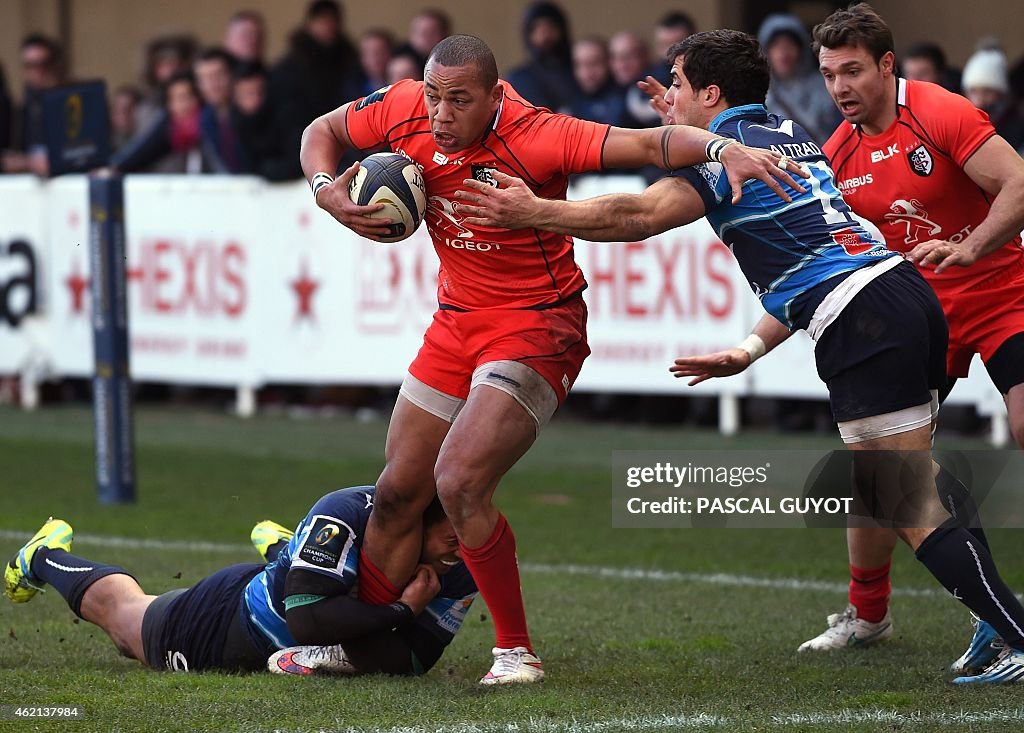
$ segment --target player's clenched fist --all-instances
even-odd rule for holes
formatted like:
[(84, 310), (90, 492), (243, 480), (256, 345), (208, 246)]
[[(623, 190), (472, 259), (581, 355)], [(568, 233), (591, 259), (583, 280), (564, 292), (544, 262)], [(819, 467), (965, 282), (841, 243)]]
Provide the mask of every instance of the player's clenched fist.
[(413, 578), (405, 588), (399, 600), (407, 605), (417, 615), (423, 612), (427, 605), (440, 591), (440, 582), (436, 573), (429, 565), (419, 565)]

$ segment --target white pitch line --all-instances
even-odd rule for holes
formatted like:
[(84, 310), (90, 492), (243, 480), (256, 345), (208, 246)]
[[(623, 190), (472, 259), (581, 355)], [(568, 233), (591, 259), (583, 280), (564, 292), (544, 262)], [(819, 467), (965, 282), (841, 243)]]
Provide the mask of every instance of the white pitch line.
[[(779, 577), (762, 577), (720, 573), (703, 573), (652, 569), (566, 564), (524, 563), (520, 564), (521, 571), (527, 573), (582, 576), (616, 580), (679, 583), (696, 583), (726, 587), (741, 587), (810, 592), (846, 594), (848, 587), (846, 583)], [(80, 545), (136, 550), (149, 550), (161, 552), (183, 552), (241, 554), (252, 554), (252, 545), (239, 543), (216, 543), (201, 541), (167, 540), (82, 534), (75, 536), (74, 543)], [(943, 597), (949, 594), (938, 589), (896, 587), (892, 591), (893, 596), (912, 597)], [(0, 529), (0, 540), (24, 541), (31, 533)]]
[[(736, 720), (726, 716), (701, 713), (694, 714), (639, 716), (585, 720), (574, 719), (561, 721), (536, 718), (498, 723), (472, 721), (381, 728), (377, 727), (363, 728), (351, 727), (339, 729), (336, 733), (585, 733), (611, 731), (636, 731), (736, 729), (751, 722), (746, 720)], [(832, 713), (817, 712), (782, 714), (771, 714), (757, 723), (768, 728), (780, 728), (835, 725), (873, 724), (927, 728), (983, 724), (1024, 722), (1024, 710), (1020, 709), (975, 712), (963, 710), (957, 713), (931, 713), (920, 711), (904, 712), (877, 709), (873, 710), (842, 710)]]

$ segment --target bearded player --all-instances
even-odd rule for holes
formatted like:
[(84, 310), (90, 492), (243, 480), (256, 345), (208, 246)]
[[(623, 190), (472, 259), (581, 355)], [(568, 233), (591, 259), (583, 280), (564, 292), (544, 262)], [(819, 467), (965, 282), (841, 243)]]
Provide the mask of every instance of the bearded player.
[[(879, 227), (890, 249), (906, 252), (938, 294), (950, 328), (945, 397), (958, 377), (965, 377), (974, 354), (980, 354), (990, 377), (1005, 399), (1012, 436), (1024, 448), (1024, 252), (1019, 234), (1024, 224), (1024, 160), (997, 134), (985, 113), (973, 107), (968, 100), (937, 85), (897, 78), (891, 30), (868, 5), (861, 4), (834, 13), (813, 31), (824, 83), (846, 119), (823, 148), (832, 162), (841, 191), (853, 210)], [(886, 529), (848, 529), (851, 580), (848, 611), (830, 616), (829, 629), (802, 645), (801, 650), (824, 650), (872, 643), (891, 634), (889, 570), (897, 537)], [(1002, 648), (995, 630), (986, 621), (979, 621), (970, 647), (951, 667), (957, 673), (979, 672), (992, 662)], [(988, 547), (983, 531), (973, 528), (978, 542)]]

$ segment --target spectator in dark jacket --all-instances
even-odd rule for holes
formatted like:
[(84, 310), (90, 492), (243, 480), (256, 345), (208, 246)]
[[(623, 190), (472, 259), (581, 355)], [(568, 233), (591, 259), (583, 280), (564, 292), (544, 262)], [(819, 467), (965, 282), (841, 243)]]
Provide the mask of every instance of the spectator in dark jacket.
[(194, 72), (203, 105), (200, 120), (200, 124), (203, 138), (211, 143), (218, 157), (228, 172), (237, 173), (244, 171), (243, 153), (232, 115), (232, 77), (234, 58), (221, 48), (212, 48), (201, 54), (194, 65)]
[(522, 27), (523, 39), (529, 58), (525, 63), (509, 72), (506, 78), (522, 96), (537, 106), (558, 109), (568, 104), (578, 91), (573, 74), (570, 36), (568, 21), (560, 7), (552, 2), (543, 1), (534, 3), (527, 8)]
[(618, 126), (622, 124), (625, 111), (624, 98), (611, 76), (607, 46), (607, 42), (601, 38), (591, 37), (574, 42), (573, 50), (574, 75), (580, 90), (564, 111), (577, 118)]
[(238, 132), (243, 152), (243, 168), (244, 172), (258, 175), (270, 181), (281, 181), (293, 178), (294, 159), (296, 152), (285, 144), (285, 138), (275, 126), (275, 116), (269, 106), (267, 72), (263, 67), (257, 64), (241, 64), (236, 67), (233, 88), (233, 117), (235, 128)]
[(824, 83), (811, 50), (809, 33), (798, 18), (788, 14), (774, 14), (767, 17), (759, 29), (758, 39), (767, 57), (772, 77), (766, 101), (768, 111), (793, 120), (800, 124), (817, 143), (823, 144), (841, 123), (842, 117), (825, 88)]
[(627, 115), (623, 122), (624, 126), (634, 128), (653, 127), (661, 124), (660, 115), (650, 107), (649, 98), (636, 86), (636, 82), (643, 80), (652, 70), (649, 47), (646, 41), (637, 34), (630, 31), (621, 31), (613, 35), (609, 43), (610, 64), (613, 77), (623, 97)]
[(381, 28), (374, 28), (366, 31), (361, 35), (359, 45), (360, 60), (363, 73), (366, 80), (363, 93), (368, 94), (387, 85), (387, 66), (394, 52), (394, 39), (389, 30)]
[(357, 51), (344, 32), (341, 6), (334, 0), (315, 0), (308, 8), (304, 25), (292, 35), (289, 52), (271, 71), (269, 79), (270, 104), (275, 116), (275, 127), (285, 136), (284, 145), (294, 151), (291, 178), (302, 178), (298, 154), (302, 131), (313, 119), (363, 95), (364, 83)]
[(0, 161), (0, 169), (4, 172), (32, 172), (44, 176), (48, 174), (48, 164), (42, 108), (42, 94), (65, 82), (63, 49), (56, 41), (41, 34), (31, 34), (22, 41), (21, 56), (23, 87), (23, 102), (19, 115), (12, 115), (11, 149), (4, 152)]

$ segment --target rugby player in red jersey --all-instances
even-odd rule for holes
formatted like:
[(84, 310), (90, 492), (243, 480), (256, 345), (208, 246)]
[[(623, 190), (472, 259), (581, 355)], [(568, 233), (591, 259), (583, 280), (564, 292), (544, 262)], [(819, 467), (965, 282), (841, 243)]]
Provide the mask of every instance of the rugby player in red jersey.
[(467, 226), (454, 193), (468, 176), (493, 184), (495, 170), (521, 178), (540, 196), (564, 199), (569, 174), (617, 167), (634, 168), (652, 164), (668, 169), (721, 158), (737, 198), (745, 179), (760, 179), (789, 201), (775, 177), (803, 191), (780, 165), (798, 173), (799, 167), (776, 154), (724, 141), (702, 129), (679, 127), (625, 130), (559, 115), (534, 107), (498, 76), (492, 52), (481, 39), (465, 35), (446, 38), (431, 52), (422, 82), (403, 81), (345, 105), (314, 121), (304, 133), (300, 160), (320, 206), (353, 231), (374, 240), (388, 223), (367, 217), (378, 208), (354, 206), (346, 193), (355, 165), (334, 181), (331, 176), (346, 149), (387, 147), (413, 160), (422, 170), (428, 194), (427, 226), (440, 260), (439, 307), (403, 383), (387, 434), (385, 469), (378, 480), (375, 507), (360, 557), (360, 597), (373, 603), (392, 603), (413, 573), (421, 547), (421, 515), (436, 491), (451, 519), (460, 542), (460, 552), (493, 616), (496, 634), (493, 665), (481, 683), (536, 682), (545, 674), (528, 635), (512, 530), (491, 499), (499, 481), (531, 445), (572, 386), (589, 351), (586, 338), (585, 278), (574, 260), (571, 237), (534, 230), (507, 230)]
[[(1024, 252), (1019, 234), (1024, 224), (1024, 160), (996, 133), (987, 116), (967, 100), (936, 85), (897, 78), (891, 30), (866, 3), (836, 12), (814, 30), (814, 39), (825, 84), (846, 119), (823, 148), (833, 165), (839, 187), (852, 210), (880, 228), (890, 249), (904, 252), (917, 264), (937, 293), (949, 324), (946, 395), (957, 377), (965, 377), (974, 354), (979, 353), (991, 378), (1004, 397), (1014, 440), (1024, 448)], [(885, 529), (848, 529), (851, 580), (848, 611), (830, 616), (829, 629), (800, 647), (804, 650), (843, 648), (887, 637), (892, 628), (888, 610), (890, 557), (897, 541), (895, 533)], [(991, 662), (1000, 650), (991, 625), (980, 621), (970, 648), (953, 665), (953, 672), (979, 671)], [(937, 479), (941, 493), (958, 491), (958, 481), (941, 471)], [(973, 530), (980, 543), (987, 544), (981, 529)]]

